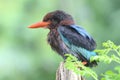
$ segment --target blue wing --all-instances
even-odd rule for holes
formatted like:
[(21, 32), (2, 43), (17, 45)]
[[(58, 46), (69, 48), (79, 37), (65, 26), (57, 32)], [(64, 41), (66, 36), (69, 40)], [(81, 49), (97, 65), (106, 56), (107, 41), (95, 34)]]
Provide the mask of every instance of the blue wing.
[(69, 48), (69, 50), (70, 48), (73, 52), (78, 53), (83, 56), (88, 60), (89, 60), (91, 56), (95, 56), (96, 54), (96, 53), (92, 51), (96, 48), (96, 44), (92, 37), (82, 28), (78, 26), (74, 25), (70, 25), (68, 26), (60, 26), (58, 27), (58, 31), (60, 35), (60, 36), (63, 41)]

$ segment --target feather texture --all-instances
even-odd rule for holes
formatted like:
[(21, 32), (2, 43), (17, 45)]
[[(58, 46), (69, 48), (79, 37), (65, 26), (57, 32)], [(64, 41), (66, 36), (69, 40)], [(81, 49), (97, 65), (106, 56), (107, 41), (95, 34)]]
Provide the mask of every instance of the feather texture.
[(60, 26), (58, 27), (58, 31), (62, 40), (71, 51), (75, 53), (73, 54), (83, 55), (81, 56), (88, 60), (90, 60), (91, 55), (92, 56), (96, 56), (96, 53), (92, 51), (96, 48), (96, 44), (92, 37), (82, 28), (78, 26), (74, 25), (69, 25), (71, 26)]

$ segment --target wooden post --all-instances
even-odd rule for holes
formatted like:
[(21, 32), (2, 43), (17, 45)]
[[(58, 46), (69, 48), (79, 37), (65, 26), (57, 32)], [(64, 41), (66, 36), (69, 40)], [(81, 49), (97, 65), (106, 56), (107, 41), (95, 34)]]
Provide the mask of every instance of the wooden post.
[(86, 80), (80, 75), (78, 75), (72, 71), (65, 68), (64, 66), (64, 62), (61, 62), (57, 71), (56, 72), (56, 80)]

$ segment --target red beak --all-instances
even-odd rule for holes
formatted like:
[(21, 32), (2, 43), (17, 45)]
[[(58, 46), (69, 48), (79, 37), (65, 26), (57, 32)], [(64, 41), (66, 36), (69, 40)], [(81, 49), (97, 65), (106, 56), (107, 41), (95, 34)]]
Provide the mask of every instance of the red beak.
[(47, 27), (50, 23), (51, 22), (38, 22), (36, 23), (31, 25), (27, 28), (43, 28)]

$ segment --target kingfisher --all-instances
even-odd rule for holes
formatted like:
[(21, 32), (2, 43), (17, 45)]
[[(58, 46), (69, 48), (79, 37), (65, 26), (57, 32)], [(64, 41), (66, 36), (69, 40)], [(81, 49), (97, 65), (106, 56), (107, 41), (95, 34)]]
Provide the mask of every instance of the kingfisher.
[(46, 28), (50, 30), (50, 33), (49, 31), (47, 40), (53, 50), (57, 52), (58, 54), (62, 56), (65, 61), (66, 58), (65, 54), (70, 54), (76, 57), (79, 61), (83, 62), (85, 66), (93, 67), (93, 66), (97, 65), (97, 62), (96, 61), (92, 61), (91, 63), (90, 58), (93, 56), (97, 56), (97, 55), (94, 51), (96, 47), (96, 43), (95, 41), (87, 31), (80, 26), (76, 25), (72, 17), (72, 16), (65, 12), (60, 10), (56, 10), (52, 12), (50, 12), (44, 16), (43, 20), (39, 22), (33, 24), (28, 27), (31, 28)]

